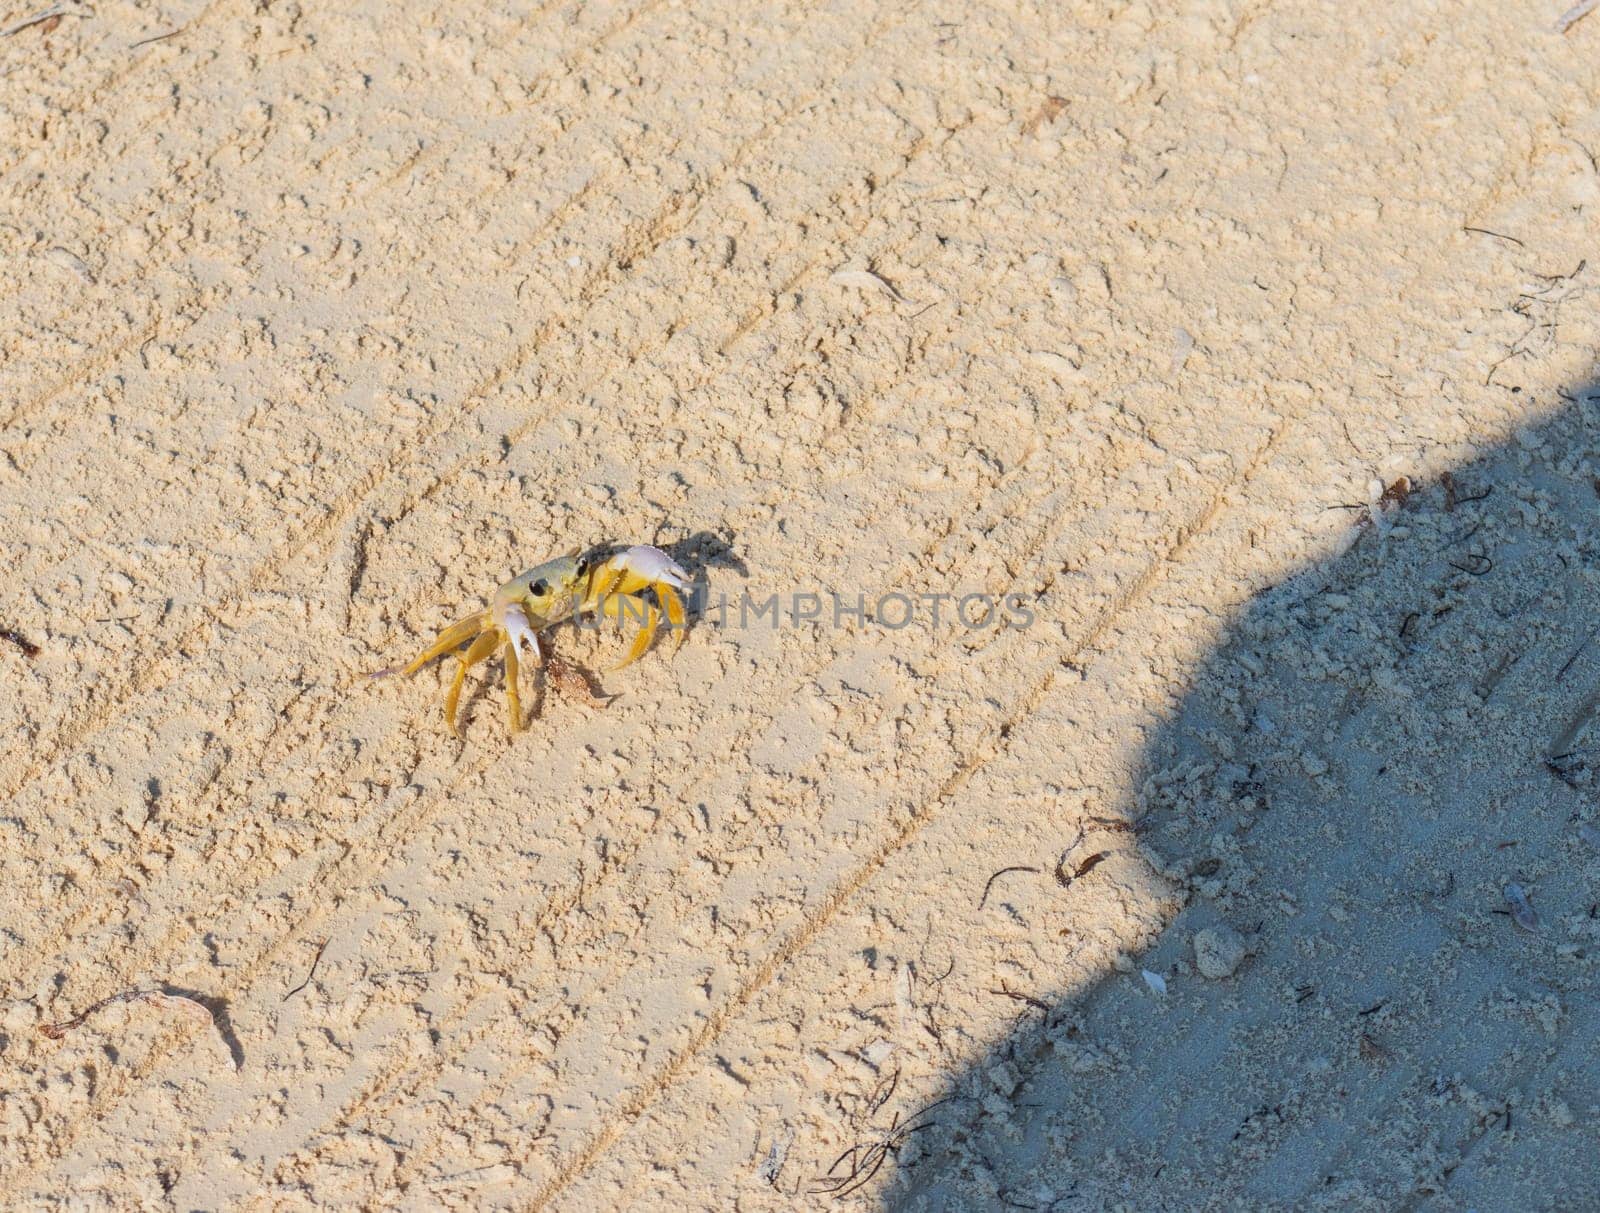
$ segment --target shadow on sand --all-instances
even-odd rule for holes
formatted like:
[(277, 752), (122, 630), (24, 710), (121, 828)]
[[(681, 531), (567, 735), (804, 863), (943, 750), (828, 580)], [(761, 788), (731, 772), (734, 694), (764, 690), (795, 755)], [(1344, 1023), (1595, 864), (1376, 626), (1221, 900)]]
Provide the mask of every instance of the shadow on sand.
[[(1144, 751), (1142, 788), (1096, 810), (1139, 822), (1118, 839), (1099, 834), (1066, 857), (1068, 877), (1107, 846), (1132, 848), (1172, 883), (1184, 907), (1127, 972), (1112, 972), (1070, 1003), (1020, 1002), (1014, 1032), (889, 1138), (887, 1207), (899, 1210), (1300, 1208), (1463, 1209), (1600, 1208), (1594, 1114), (1600, 1107), (1600, 804), (1600, 478), (1600, 388), (1587, 387), (1555, 415), (1447, 477), (1390, 493), (1379, 518), (1352, 502), (1353, 547), (1253, 598)], [(1517, 913), (1515, 886), (1524, 892), (1538, 922)]]

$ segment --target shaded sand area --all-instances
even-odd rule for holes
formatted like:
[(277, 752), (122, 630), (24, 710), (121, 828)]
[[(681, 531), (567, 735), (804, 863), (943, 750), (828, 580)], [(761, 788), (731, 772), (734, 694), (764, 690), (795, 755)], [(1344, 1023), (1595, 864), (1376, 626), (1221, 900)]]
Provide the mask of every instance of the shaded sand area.
[[(9, 9), (0, 20), (0, 630), (0, 843), (0, 1191), (29, 1208), (406, 1208), (1187, 1207), (1562, 1208), (1594, 1199), (1596, 793), (1582, 760), (1600, 681), (1595, 594), (1600, 16), (1558, 35), (1546, 4), (481, 4), (109, 3)], [(781, 595), (1021, 595), (1031, 627), (853, 616), (772, 623), (704, 612), (683, 645), (606, 674), (621, 638), (563, 630), (555, 651), (598, 675), (607, 704), (525, 672), (530, 729), (508, 737), (495, 665), (471, 684), (457, 741), (440, 719), (448, 668), (372, 682), (525, 566), (603, 540), (662, 545), (714, 602)], [(1500, 913), (1515, 882), (1538, 916), (1528, 931)]]

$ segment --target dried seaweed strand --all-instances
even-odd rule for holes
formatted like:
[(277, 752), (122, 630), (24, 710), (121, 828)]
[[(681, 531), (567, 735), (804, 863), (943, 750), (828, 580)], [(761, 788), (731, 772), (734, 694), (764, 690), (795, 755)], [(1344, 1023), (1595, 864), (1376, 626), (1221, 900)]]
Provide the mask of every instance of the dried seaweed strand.
[(995, 880), (1008, 873), (1021, 872), (1037, 873), (1039, 869), (1034, 867), (1026, 866), (1010, 866), (999, 870), (992, 874), (987, 881), (977, 907), (980, 911), (984, 907)]
[(238, 1071), (238, 1063), (210, 1008), (195, 998), (159, 990), (130, 989), (108, 996), (91, 1005), (74, 1018), (54, 1023), (40, 1025), (38, 1030), (50, 1039), (60, 1040), (68, 1032), (83, 1025), (89, 1018), (108, 1006), (121, 1003), (142, 1003), (177, 1012), (195, 1019), (204, 1018), (229, 1061), (231, 1067)]

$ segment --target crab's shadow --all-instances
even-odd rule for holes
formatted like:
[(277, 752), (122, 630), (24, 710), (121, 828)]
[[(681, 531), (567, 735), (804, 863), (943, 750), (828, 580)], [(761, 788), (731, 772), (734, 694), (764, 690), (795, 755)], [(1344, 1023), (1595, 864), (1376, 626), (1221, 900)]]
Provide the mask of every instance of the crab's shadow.
[(184, 987), (163, 983), (160, 988), (162, 993), (179, 996), (201, 1005), (209, 1011), (217, 1033), (227, 1048), (236, 1071), (242, 1069), (245, 1061), (245, 1055), (230, 1014), (228, 1000), (223, 997)]
[(660, 547), (687, 572), (697, 588), (705, 585), (711, 569), (728, 569), (747, 579), (750, 571), (742, 558), (736, 552), (733, 545), (735, 534), (730, 528), (721, 532), (703, 531)]

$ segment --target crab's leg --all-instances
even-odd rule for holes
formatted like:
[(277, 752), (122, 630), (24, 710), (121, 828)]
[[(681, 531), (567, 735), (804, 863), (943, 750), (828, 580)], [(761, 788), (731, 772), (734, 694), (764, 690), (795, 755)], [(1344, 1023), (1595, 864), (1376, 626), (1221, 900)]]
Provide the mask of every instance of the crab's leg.
[(489, 612), (481, 612), (457, 622), (441, 631), (430, 646), (402, 670), (405, 675), (411, 675), (430, 661), (477, 637), (489, 622)]
[(643, 599), (620, 594), (615, 594), (603, 600), (598, 607), (602, 614), (621, 623), (624, 618), (641, 621), (641, 627), (624, 659), (610, 668), (615, 672), (633, 663), (649, 649), (660, 621), (660, 615), (652, 605)]
[(675, 589), (660, 582), (654, 584), (655, 593), (665, 612), (671, 628), (674, 633), (674, 654), (680, 648), (685, 636), (686, 626), (686, 616), (683, 603)]
[(445, 714), (451, 734), (459, 736), (456, 724), (456, 709), (466, 674), (471, 666), (484, 660), (494, 652), (499, 638), (497, 629), (491, 629), (481, 633), (464, 655), (460, 655), (458, 668), (445, 702)]
[(521, 731), (523, 727), (519, 688), (519, 664), (516, 641), (508, 637), (503, 647), (506, 689), (511, 731), (515, 733)]

